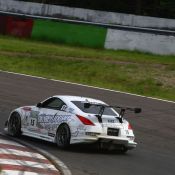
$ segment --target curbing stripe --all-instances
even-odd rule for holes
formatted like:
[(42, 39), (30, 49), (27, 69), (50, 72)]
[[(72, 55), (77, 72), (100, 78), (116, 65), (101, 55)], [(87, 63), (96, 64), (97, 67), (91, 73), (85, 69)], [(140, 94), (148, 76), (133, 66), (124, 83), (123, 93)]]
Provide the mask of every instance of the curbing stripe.
[(24, 171), (10, 170), (4, 170), (6, 171), (2, 170), (1, 175), (44, 175), (40, 173), (37, 173), (25, 171), (25, 174)]
[(5, 139), (0, 139), (0, 146), (2, 144), (6, 144), (11, 145), (25, 147), (17, 143), (15, 143), (11, 141), (9, 141)]
[[(16, 160), (12, 159), (1, 159), (0, 162), (2, 169), (5, 169), (3, 170), (7, 169), (7, 170), (12, 169), (11, 167), (15, 166), (13, 167), (17, 167), (15, 168), (14, 169), (18, 168), (16, 169), (20, 168), (18, 169), (22, 168), (20, 169), (24, 168), (25, 169), (26, 167), (27, 171), (31, 170), (29, 171), (36, 172), (32, 170), (35, 169), (36, 169), (37, 173), (39, 169), (40, 170), (42, 171), (43, 169), (43, 172), (47, 171), (51, 171), (59, 173), (58, 172), (58, 171), (53, 164), (50, 163), (48, 164), (37, 162), (38, 163), (31, 161), (20, 160), (14, 159)], [(9, 167), (10, 168), (5, 168), (5, 167)]]
[(51, 162), (49, 160), (45, 159), (41, 159), (33, 157), (34, 156), (31, 157), (23, 155), (19, 155), (7, 154), (0, 154), (0, 158), (3, 159), (18, 160), (23, 161), (27, 161), (43, 163), (44, 164), (45, 163), (46, 164), (50, 164)]
[(26, 170), (28, 172), (40, 173), (44, 174), (48, 173), (46, 174), (58, 175), (58, 172), (60, 171), (56, 170), (52, 170), (44, 169), (43, 167), (41, 168), (36, 167), (32, 167), (29, 165), (30, 166), (26, 165), (24, 165), (18, 164), (20, 165), (7, 164), (3, 164), (2, 162), (1, 167), (5, 173), (7, 169), (8, 170), (15, 170), (23, 173), (24, 175)]
[[(13, 155), (18, 155), (16, 156), (21, 155), (23, 155), (24, 153), (24, 151), (22, 151), (11, 149), (3, 149), (5, 148), (1, 149), (0, 147), (0, 154)], [(31, 157), (35, 157), (36, 158), (45, 160), (45, 157), (40, 154), (37, 153), (27, 152), (25, 150), (25, 156)]]
[(106, 91), (119, 93), (122, 94), (129, 95), (133, 96), (140, 97), (148, 99), (160, 101), (170, 103), (174, 103), (175, 105), (175, 101), (166, 100), (153, 97), (145, 96), (132, 93), (125, 92), (121, 91), (113, 90), (105, 88), (102, 88), (94, 86), (87, 85), (76, 83), (66, 81), (53, 79), (50, 79), (42, 77), (36, 76), (25, 74), (13, 72), (8, 71), (0, 70), (0, 72), (3, 72), (4, 73), (17, 75), (29, 77), (39, 79), (48, 80), (56, 82), (60, 82), (62, 83), (75, 85), (80, 86), (86, 87), (93, 88)]
[(34, 151), (22, 146), (17, 146), (8, 144), (4, 144), (0, 143), (0, 149), (4, 149), (13, 150), (13, 149), (17, 151), (25, 152), (29, 152), (36, 153)]
[(53, 163), (53, 164), (57, 169), (61, 171), (61, 174), (66, 175), (72, 175), (71, 171), (68, 168), (63, 162), (56, 157), (49, 153), (41, 149), (36, 147), (37, 146), (33, 146), (33, 145), (20, 140), (21, 139), (14, 138), (13, 136), (13, 138), (5, 134), (0, 132), (0, 135), (5, 136), (5, 137), (15, 141), (18, 142), (18, 143), (28, 147), (34, 150), (35, 150), (39, 153), (45, 157)]

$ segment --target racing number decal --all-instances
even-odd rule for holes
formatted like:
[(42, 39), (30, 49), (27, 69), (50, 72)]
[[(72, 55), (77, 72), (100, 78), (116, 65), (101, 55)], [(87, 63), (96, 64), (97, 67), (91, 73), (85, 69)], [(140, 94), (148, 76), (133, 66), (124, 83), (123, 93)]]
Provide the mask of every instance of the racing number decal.
[(37, 119), (35, 118), (31, 118), (30, 120), (30, 124), (32, 127), (36, 127), (37, 121)]
[(37, 128), (38, 118), (39, 111), (31, 111), (28, 121), (29, 126), (34, 129), (36, 129)]

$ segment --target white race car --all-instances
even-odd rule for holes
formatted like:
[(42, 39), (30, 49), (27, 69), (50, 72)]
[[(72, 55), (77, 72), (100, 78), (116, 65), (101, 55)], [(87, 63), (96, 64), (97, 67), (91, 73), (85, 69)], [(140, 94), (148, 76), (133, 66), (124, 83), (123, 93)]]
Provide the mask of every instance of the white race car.
[[(66, 96), (53, 96), (41, 102), (34, 106), (24, 106), (16, 109), (12, 111), (6, 123), (5, 129), (10, 135), (15, 136), (24, 135), (56, 143), (59, 147), (66, 148), (71, 144), (80, 143), (93, 143), (98, 142), (101, 147), (105, 147), (110, 148), (110, 147), (119, 148), (122, 152), (126, 152), (129, 149), (134, 149), (138, 143), (134, 142), (135, 137), (132, 129), (130, 124), (123, 117), (125, 110), (131, 110), (137, 113), (141, 112), (141, 108), (133, 108), (114, 106), (110, 106), (103, 102), (102, 101), (90, 98), (75, 96)], [(114, 108), (120, 109), (119, 113), (114, 110)]]

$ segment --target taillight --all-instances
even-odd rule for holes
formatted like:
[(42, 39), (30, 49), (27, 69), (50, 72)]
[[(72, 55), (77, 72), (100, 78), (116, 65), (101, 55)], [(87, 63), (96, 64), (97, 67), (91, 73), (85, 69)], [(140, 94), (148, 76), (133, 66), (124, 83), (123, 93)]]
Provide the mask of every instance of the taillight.
[(132, 127), (130, 123), (128, 125), (128, 129), (131, 130), (132, 130)]
[(84, 125), (90, 125), (94, 126), (94, 123), (88, 119), (82, 116), (78, 115), (76, 115)]

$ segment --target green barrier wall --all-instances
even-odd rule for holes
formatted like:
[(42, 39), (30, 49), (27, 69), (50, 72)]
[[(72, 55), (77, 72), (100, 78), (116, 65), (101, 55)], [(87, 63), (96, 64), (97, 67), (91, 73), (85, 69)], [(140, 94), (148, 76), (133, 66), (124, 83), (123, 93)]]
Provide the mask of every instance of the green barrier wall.
[(99, 27), (95, 26), (78, 24), (71, 24), (46, 20), (35, 20), (32, 32), (32, 38), (35, 39), (49, 41), (53, 42), (69, 44), (74, 45), (92, 47), (99, 48), (103, 48), (104, 46), (107, 30), (106, 28)]

